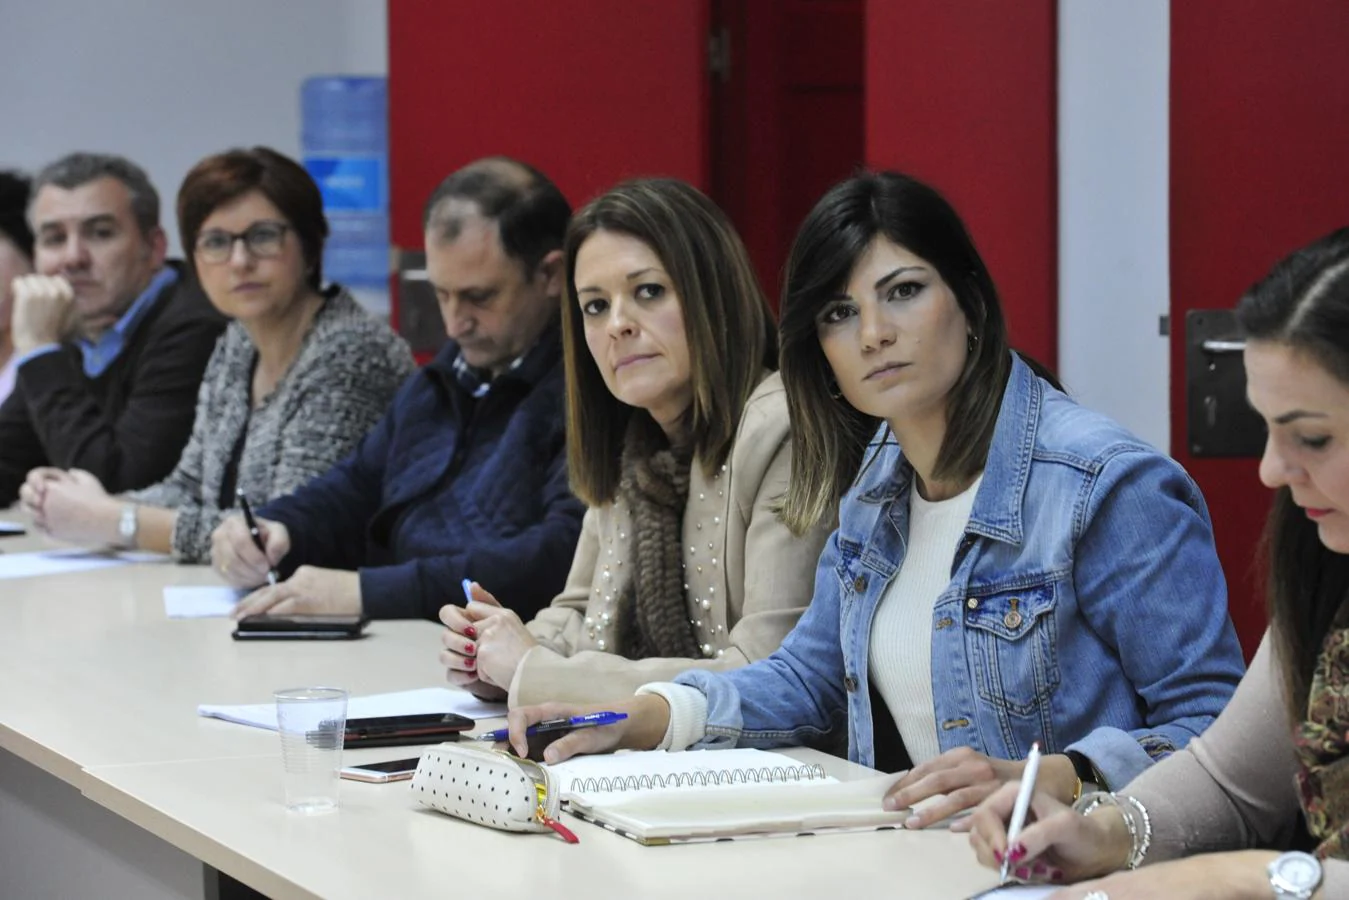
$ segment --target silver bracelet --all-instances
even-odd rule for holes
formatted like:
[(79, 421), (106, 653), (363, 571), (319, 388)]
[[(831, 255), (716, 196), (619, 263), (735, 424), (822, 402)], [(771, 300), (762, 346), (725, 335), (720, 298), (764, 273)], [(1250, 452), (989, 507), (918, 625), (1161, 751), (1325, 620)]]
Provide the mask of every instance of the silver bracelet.
[[(1141, 837), (1138, 838), (1128, 864), (1129, 869), (1136, 869), (1144, 860), (1152, 839), (1152, 827), (1149, 814), (1145, 806), (1136, 797), (1126, 794), (1125, 799), (1132, 808), (1136, 810), (1142, 822)], [(1126, 813), (1126, 818), (1130, 818)]]
[[(1127, 795), (1122, 799), (1112, 792), (1097, 791), (1082, 796), (1072, 807), (1085, 817), (1101, 806), (1111, 806), (1119, 811), (1130, 836), (1131, 849), (1126, 862), (1126, 867), (1131, 870), (1136, 869), (1142, 862), (1150, 846), (1152, 835), (1152, 829), (1150, 817), (1144, 805), (1137, 798)], [(1131, 810), (1136, 810), (1142, 823), (1141, 831)]]

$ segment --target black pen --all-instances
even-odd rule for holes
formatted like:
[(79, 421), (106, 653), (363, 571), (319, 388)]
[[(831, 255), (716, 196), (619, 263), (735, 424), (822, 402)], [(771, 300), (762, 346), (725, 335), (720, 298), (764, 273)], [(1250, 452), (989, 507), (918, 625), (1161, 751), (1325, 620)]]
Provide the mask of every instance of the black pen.
[(250, 505), (242, 488), (236, 488), (236, 495), (241, 507), (252, 541), (268, 563), (269, 567), (267, 578), (268, 584), (275, 586), (278, 582), (278, 574), (275, 568), (271, 566), (258, 524), (253, 515)]

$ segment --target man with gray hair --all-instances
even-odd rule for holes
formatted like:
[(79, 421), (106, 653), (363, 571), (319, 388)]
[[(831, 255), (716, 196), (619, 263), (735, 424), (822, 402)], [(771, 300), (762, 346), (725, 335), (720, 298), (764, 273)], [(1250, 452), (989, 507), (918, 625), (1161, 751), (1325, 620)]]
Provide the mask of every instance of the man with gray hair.
[(159, 223), (159, 196), (141, 168), (119, 156), (75, 152), (49, 165), (35, 177), (28, 215), (36, 239), (34, 261), (37, 273), (15, 279), (11, 332), (17, 366), (15, 389), (0, 408), (0, 508), (13, 502), (26, 478), (40, 490), (45, 480), (65, 476), (64, 469), (81, 469), (94, 474), (111, 493), (151, 485), (171, 472), (190, 434), (198, 389), (207, 362), (226, 323), (181, 265), (165, 262), (166, 237)]

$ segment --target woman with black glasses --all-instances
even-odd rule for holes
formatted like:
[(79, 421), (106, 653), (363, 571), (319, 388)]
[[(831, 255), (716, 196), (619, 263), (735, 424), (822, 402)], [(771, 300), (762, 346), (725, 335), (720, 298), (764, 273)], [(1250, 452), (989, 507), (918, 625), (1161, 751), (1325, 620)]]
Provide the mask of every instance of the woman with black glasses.
[(85, 471), (45, 468), (31, 472), (20, 496), (38, 527), (58, 539), (85, 544), (106, 544), (169, 553), (184, 563), (209, 560), (212, 531), (243, 494), (256, 504), (290, 492), (347, 454), (383, 413), (414, 364), (406, 344), (383, 323), (366, 313), (342, 287), (321, 285), (322, 250), (328, 227), (318, 186), (298, 163), (266, 147), (228, 151), (202, 160), (188, 174), (179, 192), (177, 210), (183, 247), (189, 251), (190, 266), (214, 306), (234, 320), (218, 342), (202, 381), (192, 435), (175, 470), (161, 483), (121, 497), (110, 497), (96, 478)]

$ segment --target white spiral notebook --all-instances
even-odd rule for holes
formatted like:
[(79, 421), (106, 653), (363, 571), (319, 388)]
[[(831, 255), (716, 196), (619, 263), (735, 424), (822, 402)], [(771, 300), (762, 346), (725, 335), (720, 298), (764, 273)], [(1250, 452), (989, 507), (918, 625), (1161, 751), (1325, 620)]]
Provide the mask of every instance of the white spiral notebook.
[(627, 753), (579, 758), (549, 767), (570, 813), (646, 845), (899, 827), (909, 812), (882, 810), (882, 798), (900, 775), (882, 775), (843, 783), (827, 775), (822, 767), (774, 753), (752, 749)]

